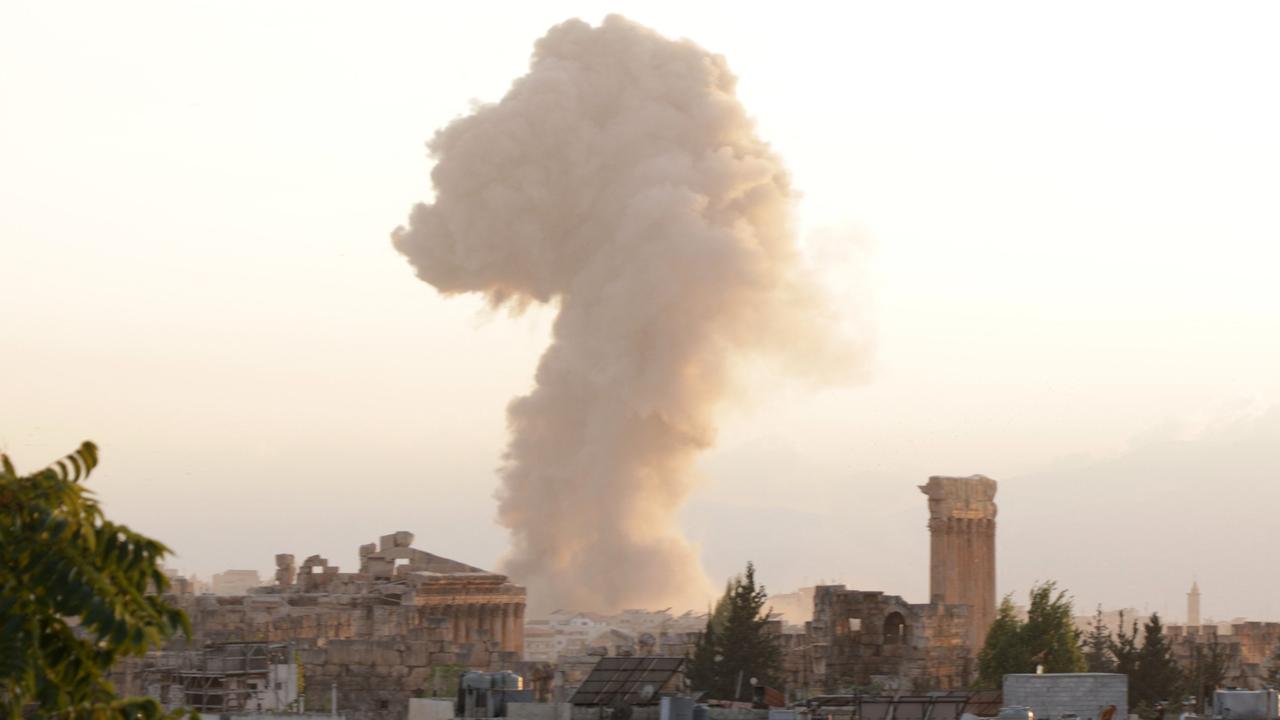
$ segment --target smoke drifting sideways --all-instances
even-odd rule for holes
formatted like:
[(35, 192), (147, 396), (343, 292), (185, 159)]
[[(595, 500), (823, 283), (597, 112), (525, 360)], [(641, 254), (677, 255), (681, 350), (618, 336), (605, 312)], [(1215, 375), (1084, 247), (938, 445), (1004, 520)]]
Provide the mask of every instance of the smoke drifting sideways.
[(695, 481), (695, 457), (715, 441), (717, 412), (744, 389), (740, 371), (745, 359), (789, 377), (835, 378), (856, 354), (830, 327), (835, 313), (799, 253), (791, 223), (795, 196), (781, 159), (756, 135), (753, 122), (735, 96), (736, 81), (724, 59), (686, 40), (673, 41), (617, 15), (595, 27), (574, 19), (554, 27), (536, 43), (530, 68), (497, 104), (483, 105), (437, 132), (428, 145), (433, 160), (434, 202), (414, 206), (408, 225), (392, 232), (393, 243), (422, 279), (443, 294), (482, 293), (492, 306), (520, 310), (534, 303), (558, 303), (551, 344), (538, 362), (535, 389), (508, 405), (509, 444), (500, 470), (499, 520), (512, 534), (503, 571), (528, 587), (531, 613), (563, 608), (611, 612), (626, 607), (702, 608), (713, 595), (696, 551), (679, 531), (679, 512)]

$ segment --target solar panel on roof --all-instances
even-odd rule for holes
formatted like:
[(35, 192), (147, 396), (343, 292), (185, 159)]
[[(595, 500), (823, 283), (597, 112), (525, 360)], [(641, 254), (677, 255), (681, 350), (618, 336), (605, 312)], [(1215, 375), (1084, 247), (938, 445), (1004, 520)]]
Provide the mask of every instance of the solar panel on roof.
[(604, 657), (598, 661), (588, 676), (575, 692), (570, 702), (575, 705), (648, 705), (658, 703), (658, 691), (668, 684), (674, 675), (684, 669), (685, 659), (669, 657)]

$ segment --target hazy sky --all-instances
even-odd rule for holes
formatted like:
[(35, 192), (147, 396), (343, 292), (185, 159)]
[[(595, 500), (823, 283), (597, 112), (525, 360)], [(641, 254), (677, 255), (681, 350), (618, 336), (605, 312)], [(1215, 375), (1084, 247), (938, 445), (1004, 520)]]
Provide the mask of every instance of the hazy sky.
[(230, 566), (270, 570), (274, 552), (320, 553), (351, 570), (357, 545), (399, 528), (416, 532), (418, 546), (475, 564), (493, 565), (507, 544), (492, 502), (509, 398), (528, 389), (553, 311), (491, 315), (476, 298), (441, 299), (393, 251), (387, 235), (430, 190), (424, 140), (475, 101), (495, 101), (526, 67), (533, 40), (574, 15), (595, 23), (611, 10), (724, 54), (740, 79), (739, 96), (795, 174), (805, 246), (848, 305), (848, 331), (874, 336), (877, 352), (863, 384), (812, 392), (760, 379), (750, 404), (731, 408), (683, 521), (716, 581), (753, 558), (773, 591), (825, 579), (927, 599), (926, 499), (914, 488), (932, 474), (984, 473), (1000, 481), (999, 589), (1023, 594), (1032, 580), (1056, 578), (1085, 605), (1142, 606), (1181, 619), (1186, 588), (1198, 577), (1207, 616), (1280, 620), (1280, 577), (1269, 571), (1280, 480), (1280, 127), (1280, 7), (1273, 3), (770, 4), (661, 2), (637, 3), (4, 3), (0, 22), (0, 448), (29, 470), (92, 438), (102, 446), (103, 466), (92, 482), (111, 514), (175, 547), (178, 566), (205, 576)]

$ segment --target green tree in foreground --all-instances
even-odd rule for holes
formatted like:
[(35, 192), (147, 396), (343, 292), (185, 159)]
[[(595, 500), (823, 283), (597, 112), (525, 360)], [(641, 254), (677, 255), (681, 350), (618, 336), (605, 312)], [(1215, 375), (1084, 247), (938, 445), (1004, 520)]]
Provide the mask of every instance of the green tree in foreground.
[(1094, 621), (1089, 632), (1084, 639), (1081, 647), (1088, 672), (1107, 673), (1116, 672), (1116, 661), (1111, 651), (1112, 637), (1109, 629), (1104, 621), (1100, 604), (1096, 612)]
[(729, 700), (750, 700), (752, 696), (752, 678), (760, 685), (776, 686), (781, 670), (781, 650), (776, 637), (765, 627), (768, 621), (767, 596), (764, 586), (756, 586), (753, 563), (748, 563), (745, 573), (733, 580), (697, 645), (690, 663), (689, 678), (695, 690), (705, 691), (711, 698)]
[(1184, 684), (1183, 675), (1174, 658), (1168, 640), (1163, 633), (1163, 627), (1158, 614), (1154, 612), (1143, 626), (1143, 644), (1137, 651), (1135, 667), (1129, 672), (1130, 706), (1135, 707), (1142, 705), (1153, 708), (1159, 703), (1177, 701)]
[[(1126, 631), (1125, 622), (1125, 614), (1121, 611), (1117, 630), (1110, 646), (1111, 654), (1115, 661), (1115, 672), (1133, 677), (1137, 670), (1141, 648), (1138, 642), (1139, 633), (1136, 619)], [(1130, 687), (1130, 695), (1132, 699), (1132, 681)], [(1133, 707), (1132, 701), (1129, 706)]]
[(1193, 647), (1191, 665), (1186, 671), (1186, 691), (1194, 697), (1197, 711), (1202, 712), (1208, 700), (1212, 698), (1213, 692), (1224, 685), (1229, 670), (1230, 656), (1226, 646), (1219, 643), (1215, 637), (1210, 643), (1196, 643)]
[(1011, 597), (1007, 595), (1002, 599), (996, 618), (988, 631), (984, 645), (978, 656), (979, 672), (979, 685), (988, 688), (999, 688), (1004, 674), (1026, 672), (1034, 670), (1029, 654), (1023, 646), (1022, 625)]
[(1023, 629), (1025, 640), (1034, 660), (1048, 673), (1085, 672), (1086, 665), (1080, 646), (1080, 633), (1074, 623), (1072, 600), (1065, 590), (1057, 591), (1055, 583), (1047, 582), (1032, 589), (1031, 602), (1027, 621)]
[(717, 675), (718, 635), (716, 631), (713, 616), (709, 615), (705, 628), (695, 647), (689, 662), (688, 680), (692, 688), (707, 690), (717, 685)]
[(1058, 591), (1053, 581), (1032, 587), (1027, 622), (1020, 621), (1010, 598), (1006, 596), (979, 655), (979, 685), (986, 687), (1000, 687), (1004, 674), (1035, 672), (1037, 665), (1042, 665), (1046, 673), (1081, 672), (1086, 666), (1080, 647), (1080, 634), (1074, 625), (1072, 602), (1066, 591)]
[(77, 450), (48, 468), (20, 477), (8, 457), (0, 454), (0, 717), (21, 717), (24, 711), (38, 717), (75, 719), (156, 718), (164, 715), (158, 703), (152, 698), (120, 698), (106, 676), (119, 657), (141, 654), (181, 630), (190, 634), (186, 615), (149, 591), (164, 591), (169, 585), (159, 566), (167, 547), (106, 519), (91, 493), (80, 484), (97, 464), (97, 448), (87, 441)]

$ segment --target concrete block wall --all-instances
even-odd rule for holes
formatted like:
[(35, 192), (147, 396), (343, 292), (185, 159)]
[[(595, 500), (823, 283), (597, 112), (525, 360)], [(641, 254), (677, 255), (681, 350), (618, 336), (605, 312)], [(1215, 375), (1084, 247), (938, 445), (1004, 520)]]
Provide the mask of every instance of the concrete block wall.
[(1004, 706), (1028, 706), (1035, 712), (1037, 720), (1055, 720), (1068, 713), (1074, 713), (1082, 720), (1097, 720), (1108, 706), (1116, 705), (1116, 718), (1127, 718), (1128, 677), (1122, 674), (1102, 673), (1058, 673), (1054, 674), (1005, 674), (1003, 681)]

